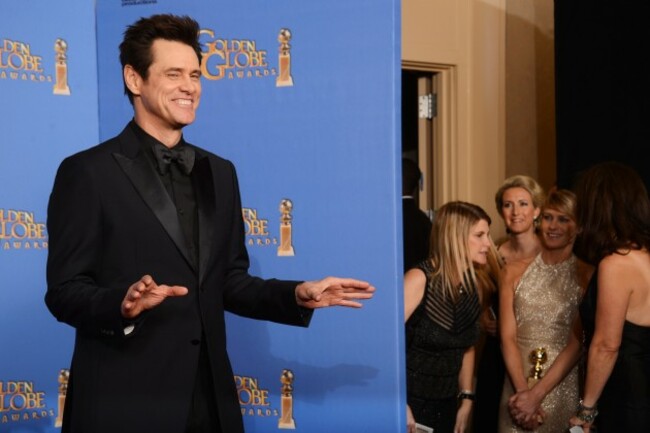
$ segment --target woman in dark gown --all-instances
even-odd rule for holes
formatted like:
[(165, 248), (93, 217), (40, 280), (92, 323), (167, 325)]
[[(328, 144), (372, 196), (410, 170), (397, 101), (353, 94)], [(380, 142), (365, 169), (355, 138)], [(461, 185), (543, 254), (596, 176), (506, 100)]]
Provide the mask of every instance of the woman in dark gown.
[(433, 428), (436, 433), (463, 433), (467, 428), (474, 396), (473, 385), (475, 346), (479, 336), (478, 318), (480, 311), (479, 291), (477, 287), (481, 282), (483, 269), (497, 254), (489, 234), (490, 217), (479, 206), (464, 202), (451, 202), (444, 205), (437, 211), (431, 235), (431, 257), (406, 273), (404, 280), (406, 335), (407, 427), (407, 433), (415, 433), (416, 423)]
[[(599, 413), (595, 422), (599, 433), (636, 431), (641, 432), (646, 432), (650, 431), (650, 361), (650, 326), (640, 326), (625, 320), (623, 326), (622, 339), (615, 365), (605, 385), (598, 403), (597, 409)], [(598, 294), (598, 277), (596, 273), (592, 278), (587, 295), (579, 308), (588, 344), (594, 332), (596, 305)]]
[(632, 169), (619, 163), (609, 162), (594, 166), (581, 175), (575, 189), (578, 201), (578, 219), (583, 231), (576, 241), (576, 254), (598, 267), (579, 310), (589, 348), (584, 396), (578, 405), (577, 415), (570, 419), (570, 425), (581, 425), (586, 433), (596, 430), (600, 433), (627, 432), (650, 432), (650, 201), (643, 181)]

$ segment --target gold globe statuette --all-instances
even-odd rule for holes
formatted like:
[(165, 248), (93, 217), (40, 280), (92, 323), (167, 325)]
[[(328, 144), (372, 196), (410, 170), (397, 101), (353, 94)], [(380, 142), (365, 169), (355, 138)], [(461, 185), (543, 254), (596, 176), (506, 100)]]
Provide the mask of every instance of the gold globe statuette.
[(279, 210), (281, 215), (280, 220), (280, 243), (278, 247), (277, 254), (279, 256), (294, 256), (295, 254), (292, 242), (292, 220), (293, 218), (291, 213), (293, 209), (293, 202), (289, 199), (286, 198), (281, 200)]
[(293, 79), (291, 73), (291, 46), (289, 43), (292, 37), (291, 31), (286, 28), (282, 28), (279, 33), (278, 37), (279, 47), (278, 61), (279, 67), (279, 73), (276, 79), (276, 86), (279, 87), (293, 86)]
[[(533, 387), (541, 378), (543, 374), (543, 366), (547, 360), (547, 353), (545, 347), (539, 347), (531, 351), (529, 355), (529, 361), (533, 366), (530, 370), (528, 381), (527, 380), (529, 389)], [(540, 424), (543, 423), (543, 418), (541, 415), (537, 415), (537, 419)]]
[(55, 42), (54, 48), (56, 61), (55, 62), (55, 82), (53, 90), (53, 93), (57, 95), (70, 95), (70, 89), (68, 85), (67, 62), (67, 53), (68, 47), (67, 43), (64, 39), (58, 38)]
[(55, 420), (55, 427), (61, 427), (63, 419), (64, 408), (68, 385), (70, 373), (68, 369), (61, 369), (59, 373), (58, 380), (59, 385), (58, 390), (58, 411), (57, 416)]
[(293, 418), (293, 387), (294, 375), (292, 371), (288, 369), (284, 369), (280, 378), (282, 384), (281, 395), (281, 415), (278, 424), (278, 428), (283, 429), (295, 429), (295, 421)]
[(532, 350), (529, 356), (529, 361), (533, 366), (530, 371), (528, 379), (528, 385), (531, 389), (541, 378), (543, 374), (543, 364), (545, 364), (547, 360), (547, 355), (545, 347), (539, 347), (533, 350)]

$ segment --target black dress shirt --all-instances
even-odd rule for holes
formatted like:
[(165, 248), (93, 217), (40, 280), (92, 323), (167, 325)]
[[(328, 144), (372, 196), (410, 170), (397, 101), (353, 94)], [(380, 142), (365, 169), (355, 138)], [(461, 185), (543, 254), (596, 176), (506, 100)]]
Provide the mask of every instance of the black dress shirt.
[[(191, 176), (182, 172), (176, 164), (172, 163), (169, 170), (165, 174), (161, 174), (156, 170), (162, 181), (169, 195), (176, 207), (178, 218), (195, 266), (198, 262), (198, 216), (196, 200), (194, 188), (192, 184)], [(156, 146), (165, 146), (162, 143), (147, 133), (132, 120), (130, 124), (144, 149), (146, 155), (155, 168), (157, 163), (153, 148)], [(182, 137), (177, 146), (188, 146)]]

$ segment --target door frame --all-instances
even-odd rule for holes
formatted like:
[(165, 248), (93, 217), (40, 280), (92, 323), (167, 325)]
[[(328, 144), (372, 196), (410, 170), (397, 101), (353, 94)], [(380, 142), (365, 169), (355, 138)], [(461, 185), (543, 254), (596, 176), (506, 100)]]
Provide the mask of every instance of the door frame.
[(437, 95), (437, 114), (431, 121), (430, 129), (420, 120), (418, 128), (423, 130), (418, 133), (418, 157), (425, 181), (419, 199), (420, 205), (426, 212), (429, 208), (435, 210), (443, 204), (458, 197), (459, 175), (455, 169), (458, 165), (457, 96), (457, 67), (450, 65), (411, 61), (402, 61), (402, 69), (412, 71), (419, 71), (431, 75), (431, 91)]

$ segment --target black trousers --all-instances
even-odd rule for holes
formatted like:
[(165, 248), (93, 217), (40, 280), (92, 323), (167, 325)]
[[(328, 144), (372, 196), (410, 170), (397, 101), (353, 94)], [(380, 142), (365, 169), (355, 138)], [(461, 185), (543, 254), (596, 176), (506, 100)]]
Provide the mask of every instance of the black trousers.
[(222, 433), (217, 412), (218, 408), (213, 387), (214, 383), (209, 365), (209, 361), (205, 344), (205, 337), (203, 337), (201, 345), (199, 360), (192, 398), (191, 406), (186, 428), (185, 433)]

